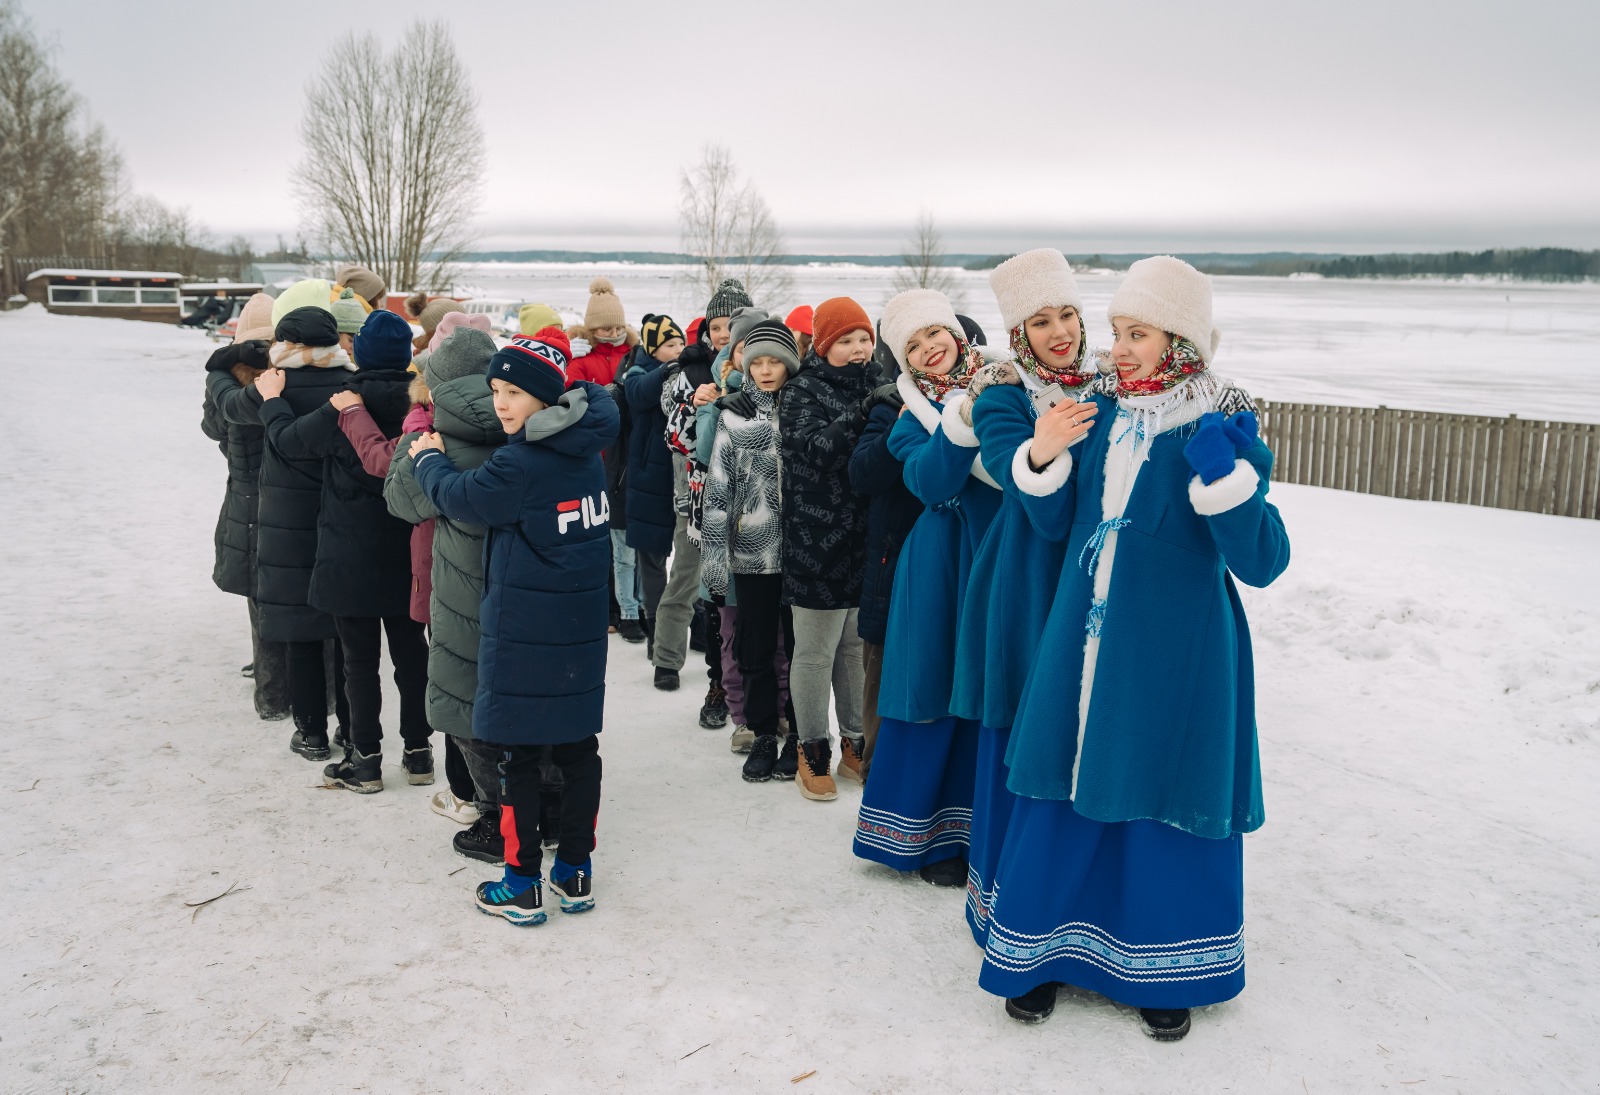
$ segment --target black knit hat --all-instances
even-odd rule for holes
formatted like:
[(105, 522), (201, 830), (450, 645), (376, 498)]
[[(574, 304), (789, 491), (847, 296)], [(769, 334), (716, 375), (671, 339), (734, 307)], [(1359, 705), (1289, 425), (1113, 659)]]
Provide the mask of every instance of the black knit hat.
[(706, 308), (705, 317), (708, 322), (712, 319), (731, 316), (734, 311), (741, 307), (753, 307), (753, 302), (740, 280), (730, 278), (723, 281), (718, 285)]
[(642, 346), (646, 354), (652, 355), (663, 345), (674, 338), (686, 341), (686, 336), (670, 317), (665, 315), (647, 314), (643, 319), (640, 330)]
[(277, 341), (316, 347), (337, 345), (339, 340), (336, 319), (325, 307), (306, 306), (291, 310), (281, 318), (275, 328), (274, 336)]

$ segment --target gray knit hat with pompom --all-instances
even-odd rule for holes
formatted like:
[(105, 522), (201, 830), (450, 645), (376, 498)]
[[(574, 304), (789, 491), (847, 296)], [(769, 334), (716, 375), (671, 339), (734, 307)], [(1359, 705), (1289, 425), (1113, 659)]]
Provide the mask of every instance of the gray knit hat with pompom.
[(428, 357), (423, 368), (425, 382), (432, 388), (461, 377), (472, 375), (482, 376), (486, 373), (490, 358), (495, 354), (497, 347), (490, 336), (477, 328), (462, 326), (456, 328)]

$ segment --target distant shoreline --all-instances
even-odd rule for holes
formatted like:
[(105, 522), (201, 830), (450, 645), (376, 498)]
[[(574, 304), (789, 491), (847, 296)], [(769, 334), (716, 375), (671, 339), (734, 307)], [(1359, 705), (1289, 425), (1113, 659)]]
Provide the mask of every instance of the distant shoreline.
[[(1232, 253), (1214, 252), (1177, 252), (1178, 256), (1208, 274), (1275, 277), (1315, 277), (1345, 280), (1408, 280), (1522, 283), (1586, 282), (1600, 280), (1600, 251), (1587, 252), (1558, 248), (1528, 248), (1485, 251), (1371, 255), (1283, 252)], [(694, 266), (695, 257), (681, 253), (640, 251), (527, 250), (471, 252), (454, 260), (463, 265), (502, 263), (617, 264), (635, 266)], [(777, 258), (772, 264), (788, 267), (836, 267), (893, 268), (906, 265), (902, 255), (797, 254)], [(1142, 253), (1066, 255), (1079, 270), (1119, 272), (1146, 255)], [(991, 270), (1010, 255), (944, 254), (941, 266), (972, 271)]]

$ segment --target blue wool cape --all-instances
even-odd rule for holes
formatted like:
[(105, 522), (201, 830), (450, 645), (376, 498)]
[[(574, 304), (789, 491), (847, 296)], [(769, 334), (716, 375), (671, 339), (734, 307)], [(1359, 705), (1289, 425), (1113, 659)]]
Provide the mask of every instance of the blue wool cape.
[(1029, 798), (1071, 800), (1077, 813), (1102, 822), (1154, 819), (1206, 838), (1259, 829), (1264, 819), (1255, 719), (1252, 655), (1248, 627), (1234, 580), (1266, 587), (1289, 562), (1289, 539), (1277, 509), (1266, 500), (1273, 456), (1259, 440), (1237, 463), (1236, 471), (1199, 493), (1246, 487), (1244, 499), (1215, 515), (1201, 516), (1191, 490), (1192, 470), (1181, 451), (1199, 424), (1195, 422), (1160, 433), (1137, 475), (1118, 536), (1075, 795), (1072, 772), (1079, 745), (1078, 713), (1088, 615), (1093, 597), (1090, 542), (1101, 522), (1105, 461), (1118, 411), (1115, 401), (1097, 395), (1100, 411), (1086, 439), (1056, 459), (1073, 461), (1063, 483), (1048, 493), (1020, 492), (1024, 507), (1041, 536), (1066, 543), (1065, 563), (1016, 719), (1006, 756), (1009, 789)]
[(909, 410), (900, 416), (889, 436), (889, 452), (902, 463), (905, 486), (927, 506), (906, 538), (895, 572), (889, 610), (878, 710), (881, 716), (911, 722), (926, 722), (949, 716), (955, 672), (957, 622), (968, 575), (976, 550), (999, 508), (1001, 492), (973, 475), (978, 439), (951, 413), (943, 416), (903, 373), (898, 386)]

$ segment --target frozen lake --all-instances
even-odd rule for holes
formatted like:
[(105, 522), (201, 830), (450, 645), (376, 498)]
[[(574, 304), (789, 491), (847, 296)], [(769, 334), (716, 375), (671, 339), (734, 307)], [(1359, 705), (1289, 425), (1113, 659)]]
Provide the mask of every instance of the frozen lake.
[[(1600, 422), (1600, 284), (1495, 284), (1428, 281), (1365, 281), (1215, 276), (1215, 317), (1224, 334), (1216, 368), (1265, 398), (1334, 404), (1401, 407), (1456, 412)], [(686, 325), (704, 302), (684, 289), (684, 267), (613, 264), (474, 264), (463, 269), (459, 284), (514, 301), (540, 300), (576, 319), (585, 307), (589, 280), (602, 274), (612, 279), (631, 318), (664, 310)], [(892, 294), (893, 268), (853, 266), (793, 267), (794, 287), (787, 300), (756, 302), (780, 313), (838, 295), (854, 296), (875, 316)], [(984, 327), (992, 342), (1002, 339), (999, 314), (984, 272), (958, 271), (965, 311)], [(1105, 309), (1122, 275), (1080, 274), (1092, 346), (1110, 345)]]

